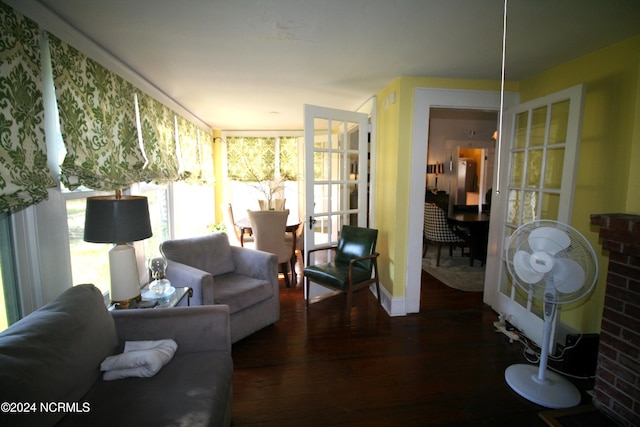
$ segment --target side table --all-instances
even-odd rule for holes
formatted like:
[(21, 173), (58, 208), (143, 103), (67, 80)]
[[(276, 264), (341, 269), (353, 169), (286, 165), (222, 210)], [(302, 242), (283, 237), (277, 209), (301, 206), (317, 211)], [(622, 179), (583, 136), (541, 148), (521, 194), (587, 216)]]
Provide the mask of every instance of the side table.
[[(158, 308), (169, 308), (178, 306), (183, 301), (186, 295), (187, 299), (187, 306), (190, 306), (190, 299), (193, 295), (193, 289), (190, 287), (175, 287), (175, 292), (171, 295), (167, 297), (161, 298), (145, 299), (144, 297), (141, 301), (130, 303), (129, 309)], [(117, 303), (108, 305), (108, 310), (113, 310), (124, 309), (119, 307)], [(147, 290), (147, 285), (140, 290), (143, 292)]]

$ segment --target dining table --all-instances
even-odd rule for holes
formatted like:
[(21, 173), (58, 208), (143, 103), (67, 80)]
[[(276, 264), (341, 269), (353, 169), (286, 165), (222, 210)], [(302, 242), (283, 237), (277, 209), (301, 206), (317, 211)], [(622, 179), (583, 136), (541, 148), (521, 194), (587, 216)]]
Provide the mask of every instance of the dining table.
[[(291, 278), (291, 286), (295, 287), (297, 284), (297, 274), (295, 270), (295, 265), (297, 260), (296, 251), (298, 230), (302, 223), (300, 219), (293, 216), (288, 216), (285, 228), (285, 233), (290, 233), (292, 237), (292, 252), (290, 260)], [(244, 238), (245, 234), (252, 235), (252, 229), (250, 221), (248, 217), (244, 217), (237, 220), (234, 225), (240, 232), (240, 243), (241, 247), (244, 247)]]
[(450, 209), (448, 213), (447, 220), (450, 225), (457, 226), (461, 228), (468, 229), (471, 241), (473, 258), (479, 260), (483, 266), (486, 262), (489, 226), (490, 216), (488, 212), (480, 212), (477, 210), (466, 210)]

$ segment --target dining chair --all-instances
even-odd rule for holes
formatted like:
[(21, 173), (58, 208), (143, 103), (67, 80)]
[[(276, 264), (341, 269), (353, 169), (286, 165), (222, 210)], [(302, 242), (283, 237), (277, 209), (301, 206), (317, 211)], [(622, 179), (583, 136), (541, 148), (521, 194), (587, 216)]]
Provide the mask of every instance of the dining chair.
[[(278, 210), (280, 211), (285, 209), (286, 199), (282, 199), (276, 198), (277, 199), (273, 199), (274, 209), (274, 210)], [(260, 210), (270, 210), (270, 209), (268, 205), (268, 201), (263, 199), (259, 199), (258, 201), (260, 208)]]
[(231, 242), (233, 242), (234, 246), (239, 246), (252, 247), (254, 241), (254, 237), (250, 234), (245, 233), (245, 235), (241, 236), (242, 231), (236, 224), (232, 206), (229, 202), (223, 211), (225, 218), (225, 223), (227, 230), (227, 234), (229, 237)]
[(289, 210), (265, 210), (255, 211), (249, 210), (247, 211), (251, 225), (255, 243), (255, 249), (272, 253), (276, 255), (285, 280), (286, 287), (290, 287), (289, 271), (289, 264), (291, 261), (293, 252), (292, 241), (285, 238), (287, 217), (289, 216)]
[(470, 249), (470, 265), (473, 265), (472, 243), (469, 235), (458, 229), (454, 229), (448, 224), (445, 211), (433, 203), (426, 202), (424, 206), (423, 248), (423, 258), (427, 250), (428, 244), (435, 244), (437, 247), (436, 266), (439, 266), (442, 246), (449, 246), (449, 255), (452, 256), (454, 247), (460, 247), (463, 255), (465, 246)]
[[(303, 271), (307, 296), (306, 305), (309, 306), (309, 287), (311, 281), (334, 290), (339, 294), (346, 294), (345, 316), (347, 325), (351, 325), (351, 309), (353, 305), (353, 295), (357, 290), (368, 289), (371, 284), (375, 283), (377, 298), (381, 304), (381, 298), (378, 273), (377, 259), (380, 253), (375, 252), (378, 230), (374, 229), (343, 225), (337, 245), (326, 247), (315, 248), (307, 251), (307, 262)], [(336, 252), (332, 261), (311, 265), (311, 254), (321, 250), (330, 250)]]

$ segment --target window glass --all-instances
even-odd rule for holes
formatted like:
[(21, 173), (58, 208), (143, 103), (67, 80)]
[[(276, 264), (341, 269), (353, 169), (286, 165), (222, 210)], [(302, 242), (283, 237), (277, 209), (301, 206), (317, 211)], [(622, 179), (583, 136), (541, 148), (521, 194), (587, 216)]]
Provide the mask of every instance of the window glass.
[(211, 232), (211, 229), (215, 222), (214, 201), (214, 188), (208, 186), (190, 185), (183, 182), (177, 182), (172, 184), (173, 188), (173, 238), (187, 238), (206, 234)]
[(561, 189), (562, 180), (565, 149), (562, 147), (547, 150), (547, 161), (545, 170), (544, 183), (544, 188)]
[(550, 128), (549, 144), (558, 144), (566, 142), (567, 131), (569, 120), (569, 114), (570, 100), (565, 100), (552, 104), (552, 110)]
[(526, 143), (528, 123), (528, 112), (521, 112), (516, 117), (515, 131), (514, 140), (514, 148), (522, 148), (526, 147)]
[(66, 205), (67, 209), (67, 218), (69, 233), (69, 241), (73, 284), (76, 285), (87, 283), (92, 283), (104, 293), (108, 292), (110, 287), (109, 254), (112, 245), (100, 243), (92, 243), (84, 241), (84, 228), (86, 205), (86, 197), (67, 199)]
[(139, 195), (147, 197), (148, 201), (150, 220), (153, 236), (142, 241), (144, 247), (145, 257), (148, 260), (160, 256), (159, 246), (163, 241), (168, 240), (170, 235), (169, 220), (169, 208), (168, 185), (160, 185), (149, 183), (143, 183), (139, 185)]
[(545, 141), (546, 124), (547, 114), (547, 107), (543, 106), (532, 111), (532, 122), (530, 132), (530, 140), (529, 147), (540, 146), (544, 145)]
[(9, 214), (3, 211), (0, 215), (0, 332), (7, 328), (11, 324), (19, 319), (19, 308), (16, 289), (15, 291), (15, 279), (13, 259), (13, 251), (11, 241), (9, 222)]

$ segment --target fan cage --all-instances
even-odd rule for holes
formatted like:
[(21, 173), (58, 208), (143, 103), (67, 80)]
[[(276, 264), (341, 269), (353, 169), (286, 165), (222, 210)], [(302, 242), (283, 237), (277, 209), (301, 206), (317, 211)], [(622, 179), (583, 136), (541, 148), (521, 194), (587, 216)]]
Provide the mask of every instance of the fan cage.
[[(590, 293), (594, 286), (598, 275), (597, 258), (592, 246), (582, 234), (572, 227), (560, 222), (549, 220), (536, 220), (524, 224), (517, 228), (509, 238), (506, 248), (506, 261), (509, 272), (515, 284), (535, 299), (561, 304), (573, 302), (581, 299)], [(552, 271), (543, 275), (541, 279), (532, 284), (522, 280), (516, 270), (514, 264), (515, 254), (519, 251), (524, 251), (531, 254), (533, 250), (530, 245), (529, 237), (532, 232), (542, 227), (548, 227), (564, 232), (569, 237), (570, 243), (566, 248), (560, 250), (555, 254), (555, 258), (567, 258), (573, 260), (583, 269), (585, 277), (581, 286), (574, 292), (563, 292), (557, 291), (548, 296), (546, 291), (548, 285), (553, 284), (554, 288), (562, 287), (562, 283), (553, 283)]]

